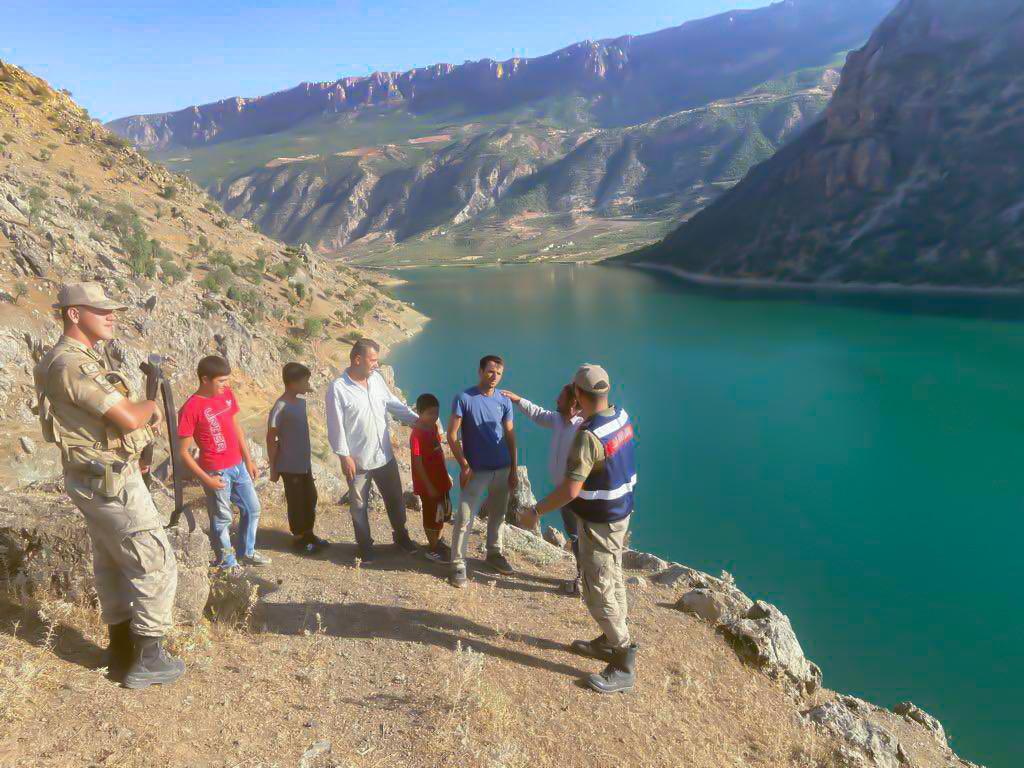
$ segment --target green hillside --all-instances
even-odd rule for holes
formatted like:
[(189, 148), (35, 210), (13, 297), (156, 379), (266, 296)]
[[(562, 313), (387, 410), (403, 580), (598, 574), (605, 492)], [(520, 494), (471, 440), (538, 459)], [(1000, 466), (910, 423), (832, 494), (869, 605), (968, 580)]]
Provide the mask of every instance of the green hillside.
[(543, 259), (592, 260), (648, 243), (666, 234), (672, 223), (705, 205), (817, 116), (829, 98), (836, 75), (834, 67), (822, 65), (760, 85), (737, 97), (686, 110), (629, 128), (598, 129), (592, 101), (578, 95), (555, 98), (488, 115), (465, 115), (452, 108), (419, 114), (389, 106), (317, 116), (284, 131), (185, 149), (173, 146), (151, 151), (149, 155), (204, 185), (232, 215), (252, 220), (262, 231), (291, 243), (307, 242), (356, 260), (383, 263)]

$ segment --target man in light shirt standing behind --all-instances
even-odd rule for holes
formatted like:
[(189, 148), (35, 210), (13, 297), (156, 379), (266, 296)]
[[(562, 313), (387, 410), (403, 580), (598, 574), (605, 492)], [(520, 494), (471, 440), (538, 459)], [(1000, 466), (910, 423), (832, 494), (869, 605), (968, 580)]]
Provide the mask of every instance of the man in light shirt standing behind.
[(370, 339), (359, 339), (350, 350), (350, 367), (328, 387), (326, 402), (328, 437), (331, 448), (338, 457), (349, 488), (349, 501), (359, 556), (365, 563), (374, 560), (373, 545), (368, 516), (369, 483), (372, 479), (382, 496), (393, 531), (392, 536), (395, 544), (409, 554), (419, 551), (406, 530), (406, 512), (399, 470), (393, 453), (386, 415), (390, 413), (404, 424), (411, 425), (418, 419), (417, 414), (391, 392), (379, 371), (379, 345)]

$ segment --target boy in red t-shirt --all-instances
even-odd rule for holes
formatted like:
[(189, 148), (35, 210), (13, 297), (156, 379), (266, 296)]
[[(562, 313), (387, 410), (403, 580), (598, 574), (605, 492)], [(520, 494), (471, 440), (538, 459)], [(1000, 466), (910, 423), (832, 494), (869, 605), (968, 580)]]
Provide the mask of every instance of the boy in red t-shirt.
[(441, 428), (438, 422), (439, 414), (439, 401), (434, 395), (424, 393), (417, 398), (416, 407), (419, 418), (413, 426), (410, 436), (410, 443), (414, 492), (419, 496), (422, 505), (424, 530), (429, 544), (426, 556), (432, 560), (446, 562), (450, 561), (450, 549), (440, 540), (443, 524), (451, 519), (451, 508), (449, 493), (452, 483), (445, 464), (445, 458), (441, 442)]
[[(216, 566), (225, 569), (236, 568), (240, 561), (247, 565), (267, 565), (271, 560), (254, 549), (260, 513), (260, 504), (253, 485), (259, 474), (251, 459), (246, 438), (237, 417), (239, 409), (236, 399), (228, 385), (231, 367), (223, 357), (209, 356), (200, 360), (197, 370), (199, 388), (181, 407), (178, 420), (179, 457), (204, 486), (210, 520), (210, 540), (216, 559)], [(233, 502), (239, 509), (239, 522), (236, 547), (232, 548), (230, 534)], [(198, 462), (190, 450), (193, 443), (199, 447)]]

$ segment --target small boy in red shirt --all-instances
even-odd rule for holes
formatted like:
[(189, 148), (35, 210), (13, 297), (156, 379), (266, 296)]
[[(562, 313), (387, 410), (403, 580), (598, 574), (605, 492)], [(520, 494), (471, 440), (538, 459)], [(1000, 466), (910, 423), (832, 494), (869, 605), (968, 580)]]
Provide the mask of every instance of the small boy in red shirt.
[[(267, 565), (271, 560), (254, 549), (261, 509), (254, 485), (258, 472), (250, 456), (244, 432), (237, 416), (239, 409), (236, 398), (228, 385), (231, 371), (228, 361), (218, 356), (208, 356), (199, 361), (197, 372), (199, 387), (181, 408), (178, 422), (179, 456), (204, 487), (210, 521), (210, 539), (217, 566), (222, 569), (234, 569), (240, 563), (253, 566)], [(239, 508), (239, 523), (235, 548), (231, 541), (232, 503)], [(198, 460), (192, 456), (191, 448), (194, 443), (199, 449)]]
[(450, 561), (450, 549), (440, 540), (443, 524), (451, 519), (451, 508), (449, 493), (452, 483), (445, 464), (445, 458), (441, 442), (441, 428), (439, 424), (439, 402), (435, 395), (424, 393), (417, 398), (416, 407), (419, 418), (413, 426), (410, 436), (413, 484), (414, 492), (420, 497), (423, 514), (423, 524), (429, 547), (425, 555), (431, 560), (445, 562)]

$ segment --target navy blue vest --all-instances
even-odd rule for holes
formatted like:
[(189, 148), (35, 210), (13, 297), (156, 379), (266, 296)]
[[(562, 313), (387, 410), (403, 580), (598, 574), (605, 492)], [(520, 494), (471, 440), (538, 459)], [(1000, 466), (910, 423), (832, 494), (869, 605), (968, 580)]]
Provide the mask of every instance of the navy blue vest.
[(616, 407), (612, 416), (596, 414), (581, 425), (580, 429), (592, 432), (601, 442), (605, 451), (604, 469), (593, 470), (584, 482), (580, 495), (569, 504), (569, 508), (583, 520), (591, 522), (612, 522), (624, 519), (633, 512), (633, 493), (636, 482), (633, 430), (627, 412)]

